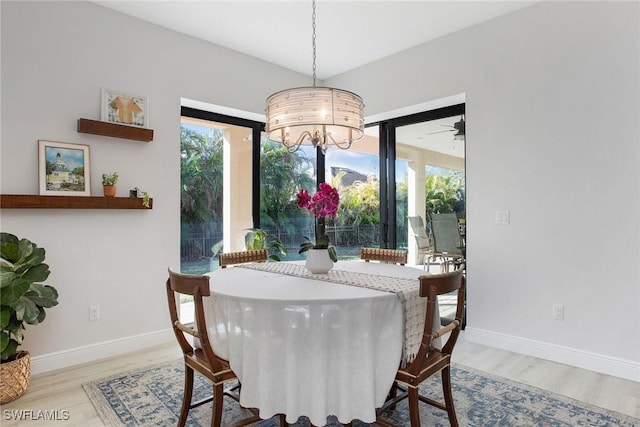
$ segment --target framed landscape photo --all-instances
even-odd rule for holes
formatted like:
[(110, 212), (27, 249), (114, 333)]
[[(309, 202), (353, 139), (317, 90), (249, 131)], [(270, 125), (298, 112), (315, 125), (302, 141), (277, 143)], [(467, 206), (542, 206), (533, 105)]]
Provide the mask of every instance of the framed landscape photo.
[(39, 163), (38, 167), (39, 175), (39, 195), (70, 196), (90, 196), (90, 169), (89, 146), (85, 145), (43, 140), (39, 140)]
[(146, 97), (129, 94), (102, 88), (101, 113), (101, 120), (106, 122), (147, 128), (149, 127), (148, 114), (148, 101)]

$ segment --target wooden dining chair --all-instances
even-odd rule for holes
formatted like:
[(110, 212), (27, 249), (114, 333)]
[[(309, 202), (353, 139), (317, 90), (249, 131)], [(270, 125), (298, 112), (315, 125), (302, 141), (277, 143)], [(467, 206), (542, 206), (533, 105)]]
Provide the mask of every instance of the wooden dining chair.
[(373, 261), (377, 261), (385, 263), (393, 263), (403, 265), (407, 264), (407, 251), (403, 250), (388, 249), (372, 248), (361, 248), (360, 258), (366, 262)]
[[(410, 421), (410, 427), (420, 427), (419, 405), (420, 401), (447, 411), (449, 421), (452, 427), (458, 427), (452, 394), (450, 373), (451, 355), (459, 335), (464, 309), (464, 298), (466, 283), (463, 264), (458, 269), (448, 273), (421, 276), (419, 295), (426, 298), (427, 305), (424, 328), (419, 352), (413, 360), (404, 367), (400, 367), (397, 372), (394, 384), (389, 394), (389, 398), (382, 407), (378, 409), (378, 417), (375, 424), (390, 427), (395, 427), (393, 424), (383, 419), (384, 412), (395, 407), (397, 403), (408, 397)], [(455, 320), (446, 326), (434, 330), (434, 318), (438, 296), (457, 291), (457, 306)], [(441, 372), (444, 403), (440, 402), (419, 394), (419, 385), (432, 376)], [(432, 341), (448, 333), (450, 333), (441, 350), (432, 346)]]
[(229, 265), (253, 262), (266, 262), (268, 259), (268, 249), (261, 249), (259, 250), (251, 250), (234, 252), (222, 253), (218, 255), (219, 260), (219, 264), (221, 268), (225, 268)]
[[(187, 420), (188, 414), (191, 409), (213, 401), (211, 427), (221, 427), (224, 396), (229, 396), (239, 403), (239, 395), (231, 390), (237, 389), (237, 377), (230, 367), (228, 361), (216, 356), (208, 336), (203, 303), (203, 298), (210, 297), (209, 277), (201, 275), (186, 275), (174, 272), (169, 268), (169, 277), (166, 282), (166, 288), (171, 322), (173, 330), (184, 357), (185, 378), (183, 399), (180, 416), (178, 422), (178, 427), (183, 427)], [(213, 396), (192, 403), (194, 376), (194, 370), (208, 379), (213, 383)], [(176, 294), (192, 295), (194, 303), (194, 322), (193, 327), (187, 326), (180, 321), (178, 313), (179, 299)], [(239, 427), (255, 423), (262, 419), (252, 410), (253, 415), (231, 425), (235, 427)], [(280, 427), (286, 427), (286, 423), (284, 415), (280, 415)], [(192, 344), (185, 334), (192, 336), (199, 344)], [(225, 389), (225, 384), (232, 382), (231, 387)]]

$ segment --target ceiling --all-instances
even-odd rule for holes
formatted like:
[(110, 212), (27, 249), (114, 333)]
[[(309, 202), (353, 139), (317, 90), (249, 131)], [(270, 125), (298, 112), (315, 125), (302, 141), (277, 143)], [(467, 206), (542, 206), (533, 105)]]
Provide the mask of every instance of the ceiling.
[[(316, 68), (317, 78), (323, 80), (412, 47), (531, 5), (537, 1), (514, 0), (506, 1), (442, 1), (420, 0), (407, 1), (317, 0), (316, 15), (316, 43), (317, 47)], [(312, 25), (311, 21), (312, 7), (310, 0), (272, 1), (268, 0), (200, 1), (135, 1), (91, 0), (94, 3), (169, 29), (229, 48), (303, 74), (312, 76)], [(444, 129), (443, 125), (452, 126), (459, 116), (405, 128), (403, 138), (408, 143), (459, 157), (464, 156), (462, 143), (452, 144), (453, 133), (442, 133), (427, 137), (428, 133)]]
[[(318, 79), (326, 79), (392, 54), (531, 5), (536, 1), (517, 0), (503, 1), (442, 1), (420, 0), (407, 1), (317, 0), (316, 15), (317, 75)], [(201, 1), (132, 1), (92, 0), (97, 4), (187, 35), (220, 45), (310, 76), (312, 75), (312, 47), (311, 0), (272, 1), (268, 0)]]

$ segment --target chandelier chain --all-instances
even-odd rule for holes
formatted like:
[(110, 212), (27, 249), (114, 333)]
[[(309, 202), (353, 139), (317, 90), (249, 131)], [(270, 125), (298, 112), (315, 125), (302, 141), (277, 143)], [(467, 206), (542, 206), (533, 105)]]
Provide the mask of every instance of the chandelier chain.
[(312, 2), (312, 28), (313, 32), (312, 37), (312, 53), (313, 65), (312, 69), (313, 73), (313, 87), (317, 86), (316, 85), (316, 4), (314, 0)]

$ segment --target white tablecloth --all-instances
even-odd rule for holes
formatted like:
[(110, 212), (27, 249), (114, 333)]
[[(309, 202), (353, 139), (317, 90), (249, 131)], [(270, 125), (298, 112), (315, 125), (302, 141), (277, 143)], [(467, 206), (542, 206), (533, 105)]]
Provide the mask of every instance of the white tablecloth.
[[(369, 423), (375, 421), (375, 409), (383, 404), (401, 359), (403, 314), (401, 302), (395, 294), (359, 287), (244, 268), (227, 268), (210, 273), (212, 298), (206, 299), (214, 306), (207, 309), (207, 319), (215, 353), (228, 360), (242, 384), (241, 405), (258, 409), (262, 418), (269, 418), (278, 413), (286, 413), (288, 422), (293, 423), (301, 416), (308, 416), (314, 425), (325, 425), (327, 415), (334, 415), (345, 424), (356, 418)], [(394, 277), (417, 278), (425, 272), (421, 269), (385, 264), (339, 261), (334, 269)]]

